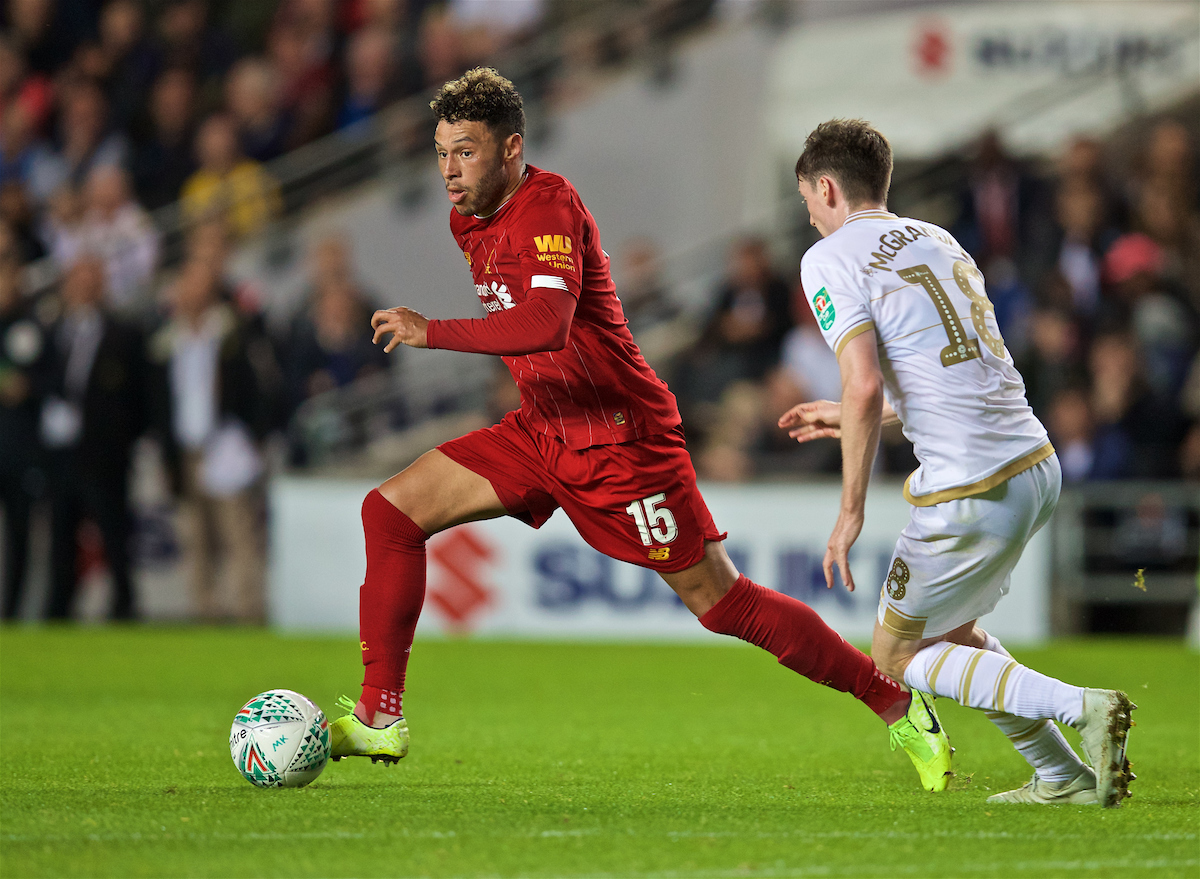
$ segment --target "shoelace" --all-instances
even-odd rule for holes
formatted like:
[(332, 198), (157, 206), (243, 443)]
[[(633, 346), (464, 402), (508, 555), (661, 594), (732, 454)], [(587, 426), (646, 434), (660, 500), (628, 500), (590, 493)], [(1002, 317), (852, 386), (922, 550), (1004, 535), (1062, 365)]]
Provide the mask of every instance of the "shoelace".
[(904, 746), (905, 739), (909, 737), (909, 729), (915, 734), (916, 728), (907, 717), (903, 717), (888, 727), (890, 747), (892, 751)]
[(340, 695), (337, 700), (337, 704), (342, 708), (345, 709), (348, 714), (353, 714), (357, 704), (344, 695)]

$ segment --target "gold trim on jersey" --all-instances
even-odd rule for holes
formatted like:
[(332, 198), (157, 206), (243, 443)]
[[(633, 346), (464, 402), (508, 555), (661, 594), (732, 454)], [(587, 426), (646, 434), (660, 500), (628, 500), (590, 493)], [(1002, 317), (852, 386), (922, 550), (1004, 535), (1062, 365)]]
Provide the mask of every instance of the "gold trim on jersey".
[(927, 621), (927, 617), (915, 617), (905, 614), (889, 605), (885, 610), (884, 618), (881, 624), (882, 628), (901, 640), (920, 640), (923, 636)]
[(898, 219), (897, 215), (888, 211), (872, 210), (869, 209), (848, 215), (843, 225), (859, 220), (870, 219)]
[(1012, 462), (990, 476), (976, 482), (964, 486), (954, 487), (926, 495), (918, 496), (911, 494), (909, 486), (912, 474), (904, 482), (903, 495), (910, 504), (920, 507), (932, 506), (946, 501), (960, 499), (972, 496), (988, 491), (1014, 476), (1049, 458), (1056, 451), (1048, 441), (1045, 445), (1025, 456)]
[(835, 358), (838, 358), (849, 341), (867, 331), (876, 329), (873, 321), (868, 320), (854, 327), (845, 333), (840, 341), (839, 341), (835, 351)]

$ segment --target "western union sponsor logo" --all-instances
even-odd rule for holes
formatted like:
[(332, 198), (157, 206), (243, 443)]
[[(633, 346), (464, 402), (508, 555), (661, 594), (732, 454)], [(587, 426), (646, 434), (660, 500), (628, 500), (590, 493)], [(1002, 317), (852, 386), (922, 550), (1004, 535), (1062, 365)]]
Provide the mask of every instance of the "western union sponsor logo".
[(534, 237), (535, 244), (541, 253), (548, 253), (546, 252), (568, 254), (572, 252), (572, 243), (569, 237), (561, 235), (545, 235)]

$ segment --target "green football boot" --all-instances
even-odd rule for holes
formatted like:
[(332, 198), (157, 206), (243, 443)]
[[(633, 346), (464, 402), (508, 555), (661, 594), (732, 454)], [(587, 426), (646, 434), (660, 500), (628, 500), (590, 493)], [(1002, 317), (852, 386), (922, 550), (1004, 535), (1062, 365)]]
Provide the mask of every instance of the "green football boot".
[(382, 762), (388, 765), (396, 763), (409, 752), (409, 733), (406, 720), (402, 717), (383, 728), (373, 728), (362, 722), (354, 713), (355, 704), (343, 695), (337, 703), (348, 710), (347, 714), (330, 723), (331, 759), (337, 761), (350, 756), (362, 756), (371, 758), (372, 763)]
[(904, 717), (889, 726), (891, 749), (903, 748), (918, 771), (923, 789), (933, 792), (945, 790), (953, 773), (951, 766), (953, 750), (930, 701), (921, 692), (913, 691), (911, 703)]

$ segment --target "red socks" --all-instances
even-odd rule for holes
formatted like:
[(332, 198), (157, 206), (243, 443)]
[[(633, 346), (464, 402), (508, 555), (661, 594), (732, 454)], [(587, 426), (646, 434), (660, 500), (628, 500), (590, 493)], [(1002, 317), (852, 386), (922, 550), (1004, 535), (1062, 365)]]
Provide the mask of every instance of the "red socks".
[(734, 636), (763, 648), (777, 657), (780, 664), (816, 682), (853, 695), (879, 715), (896, 703), (909, 694), (877, 668), (871, 658), (847, 643), (808, 606), (797, 600), (754, 583), (743, 575), (720, 601), (699, 619), (701, 624), (711, 631)]
[(426, 572), (425, 546), (426, 534), (374, 489), (366, 498), (362, 507), (367, 563), (365, 582), (360, 589), (360, 643), (365, 670), (362, 702), (367, 710), (402, 715), (401, 698), (410, 651), (425, 592)]
[[(360, 639), (365, 670), (362, 702), (366, 710), (401, 715), (401, 700), (410, 650), (424, 598), (426, 573), (425, 543), (427, 535), (375, 489), (365, 499), (362, 509), (367, 561), (366, 579), (360, 590)], [(909, 694), (876, 668), (872, 659), (847, 643), (808, 606), (799, 601), (756, 584), (742, 575), (727, 594), (699, 620), (710, 631), (736, 636), (772, 653), (781, 664), (819, 683), (854, 695), (879, 715)]]

